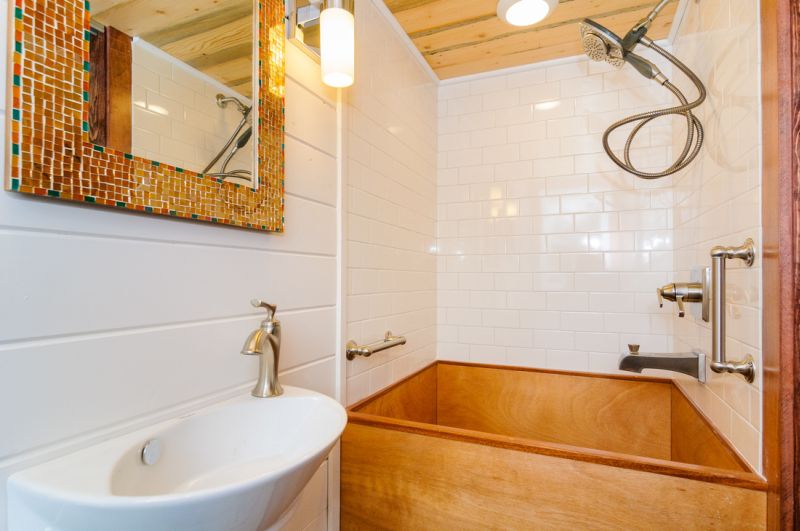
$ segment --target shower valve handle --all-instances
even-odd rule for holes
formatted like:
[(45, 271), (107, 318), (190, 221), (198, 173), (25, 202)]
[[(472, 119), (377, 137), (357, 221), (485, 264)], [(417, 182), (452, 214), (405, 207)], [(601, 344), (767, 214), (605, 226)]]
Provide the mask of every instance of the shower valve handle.
[(696, 282), (688, 283), (674, 283), (668, 284), (657, 289), (659, 307), (663, 307), (663, 302), (665, 298), (676, 303), (678, 307), (678, 317), (685, 317), (685, 303), (699, 303), (703, 301), (703, 288), (702, 283)]
[[(685, 317), (685, 309), (683, 297), (682, 295), (677, 295), (674, 299), (678, 306), (679, 311), (678, 314), (679, 317)], [(663, 288), (657, 288), (657, 293), (659, 304), (659, 308), (663, 308), (663, 301), (664, 297)]]

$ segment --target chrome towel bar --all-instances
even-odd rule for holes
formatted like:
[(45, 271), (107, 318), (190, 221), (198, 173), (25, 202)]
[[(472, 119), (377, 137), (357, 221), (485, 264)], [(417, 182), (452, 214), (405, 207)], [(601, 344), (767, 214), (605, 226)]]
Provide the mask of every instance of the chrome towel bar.
[(375, 353), (397, 346), (406, 344), (406, 338), (402, 336), (393, 336), (391, 332), (387, 331), (383, 340), (367, 345), (358, 345), (355, 341), (351, 340), (346, 344), (346, 356), (347, 360), (352, 360), (357, 356), (361, 356), (368, 357)]
[(731, 259), (741, 259), (749, 267), (753, 265), (755, 258), (754, 242), (749, 237), (742, 246), (736, 247), (715, 246), (711, 249), (712, 265), (712, 290), (711, 313), (712, 335), (712, 361), (710, 365), (712, 370), (717, 373), (740, 373), (750, 384), (755, 380), (755, 364), (752, 356), (748, 355), (742, 361), (726, 361), (726, 315), (725, 311), (726, 297), (726, 260)]

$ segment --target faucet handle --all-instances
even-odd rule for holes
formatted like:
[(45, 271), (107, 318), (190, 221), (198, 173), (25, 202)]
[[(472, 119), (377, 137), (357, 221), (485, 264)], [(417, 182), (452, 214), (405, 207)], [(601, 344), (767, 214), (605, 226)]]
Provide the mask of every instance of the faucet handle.
[(682, 318), (686, 316), (685, 315), (684, 296), (678, 295), (680, 296), (676, 296), (675, 302), (677, 303), (678, 309), (678, 317)]
[(265, 309), (267, 312), (267, 320), (272, 321), (274, 318), (274, 316), (277, 310), (277, 306), (268, 303), (259, 299), (251, 299), (250, 303), (253, 307), (258, 308), (260, 307)]
[(659, 306), (659, 308), (663, 308), (663, 295), (662, 288), (660, 287), (656, 289), (657, 293), (658, 300)]
[(629, 353), (635, 355), (639, 353), (640, 345), (638, 344), (628, 344)]

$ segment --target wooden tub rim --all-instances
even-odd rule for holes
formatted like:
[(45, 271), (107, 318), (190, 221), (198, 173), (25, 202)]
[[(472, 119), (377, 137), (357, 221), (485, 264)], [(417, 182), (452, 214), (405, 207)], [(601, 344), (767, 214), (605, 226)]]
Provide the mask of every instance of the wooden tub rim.
[[(696, 405), (693, 401), (673, 379), (647, 376), (633, 376), (486, 364), (437, 360), (393, 384), (347, 407), (348, 421), (357, 424), (501, 448), (617, 467), (761, 491), (767, 491), (767, 481), (754, 471)], [(748, 471), (737, 471), (660, 459), (558, 443), (547, 442), (480, 431), (405, 420), (358, 412), (359, 408), (380, 397), (439, 364), (491, 369), (521, 371), (668, 384), (681, 393), (701, 419), (711, 428), (714, 433), (733, 453), (739, 462)]]

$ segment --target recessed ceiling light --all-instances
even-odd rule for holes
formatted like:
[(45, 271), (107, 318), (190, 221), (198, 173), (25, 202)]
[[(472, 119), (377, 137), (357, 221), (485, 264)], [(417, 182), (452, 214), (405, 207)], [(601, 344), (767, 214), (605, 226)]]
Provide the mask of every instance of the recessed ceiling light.
[(529, 26), (537, 23), (543, 20), (553, 12), (558, 5), (558, 0), (499, 0), (497, 7), (497, 14), (500, 19), (509, 24), (516, 26)]

